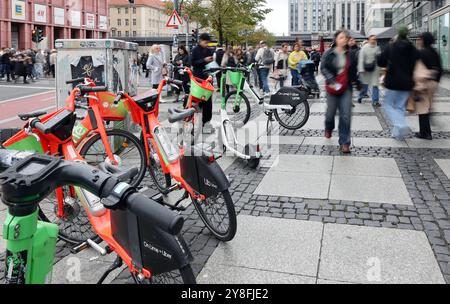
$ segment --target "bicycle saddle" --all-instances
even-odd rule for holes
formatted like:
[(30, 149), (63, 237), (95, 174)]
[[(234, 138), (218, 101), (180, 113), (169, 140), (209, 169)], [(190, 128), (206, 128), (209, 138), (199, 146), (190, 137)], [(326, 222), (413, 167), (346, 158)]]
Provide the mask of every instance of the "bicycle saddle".
[(48, 113), (44, 111), (38, 111), (36, 112), (24, 114), (18, 114), (18, 116), (22, 121), (26, 121), (30, 119), (31, 118), (37, 118), (46, 114)]
[(184, 120), (185, 119), (194, 115), (196, 111), (194, 108), (189, 108), (191, 109), (181, 109), (183, 110), (177, 109), (168, 109), (169, 117), (168, 119), (170, 123), (173, 123)]
[(139, 95), (135, 97), (134, 98), (135, 102), (145, 111), (147, 112), (152, 111), (158, 99), (158, 94), (151, 93), (147, 93), (145, 94)]

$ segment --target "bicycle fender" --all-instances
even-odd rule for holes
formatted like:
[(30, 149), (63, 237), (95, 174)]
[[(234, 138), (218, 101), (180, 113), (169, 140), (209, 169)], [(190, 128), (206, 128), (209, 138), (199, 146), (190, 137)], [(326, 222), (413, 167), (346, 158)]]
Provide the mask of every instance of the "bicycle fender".
[(208, 198), (224, 191), (228, 190), (230, 186), (230, 182), (221, 168), (217, 162), (210, 162), (207, 157), (197, 157), (196, 159), (198, 171), (199, 181), (200, 193)]
[(288, 105), (294, 107), (295, 107), (304, 102), (307, 100), (307, 95), (303, 92), (295, 88), (289, 87), (283, 87), (276, 93), (272, 95), (270, 101), (270, 105)]

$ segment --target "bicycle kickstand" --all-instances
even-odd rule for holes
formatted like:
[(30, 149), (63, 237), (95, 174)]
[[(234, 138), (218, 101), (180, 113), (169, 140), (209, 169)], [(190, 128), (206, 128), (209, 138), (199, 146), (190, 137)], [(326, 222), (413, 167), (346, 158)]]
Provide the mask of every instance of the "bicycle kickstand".
[(112, 272), (117, 269), (121, 268), (123, 266), (123, 262), (121, 258), (118, 255), (116, 259), (113, 263), (103, 275), (99, 281), (98, 281), (97, 285), (103, 284), (106, 279), (111, 273)]

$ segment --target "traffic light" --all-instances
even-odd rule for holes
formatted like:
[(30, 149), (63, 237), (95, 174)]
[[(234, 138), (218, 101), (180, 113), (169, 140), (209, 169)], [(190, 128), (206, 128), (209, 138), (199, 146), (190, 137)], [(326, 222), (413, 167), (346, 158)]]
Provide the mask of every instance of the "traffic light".
[(36, 43), (38, 43), (37, 40), (38, 42), (37, 33), (37, 32), (34, 28), (32, 31), (32, 41)]
[(192, 30), (192, 44), (194, 45), (198, 43), (198, 37), (199, 39), (198, 30)]
[(32, 41), (36, 43), (40, 43), (44, 38), (44, 31), (41, 29), (36, 29), (36, 28), (32, 30)]
[(38, 29), (37, 31), (38, 37), (38, 42), (39, 44), (42, 40), (43, 42), (44, 36), (44, 31), (42, 29)]

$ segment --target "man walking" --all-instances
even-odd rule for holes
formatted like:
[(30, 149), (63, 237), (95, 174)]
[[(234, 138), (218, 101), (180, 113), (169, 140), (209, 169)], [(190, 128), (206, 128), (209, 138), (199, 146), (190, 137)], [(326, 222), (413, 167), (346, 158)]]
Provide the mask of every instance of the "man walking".
[(266, 97), (270, 96), (269, 78), (269, 74), (275, 62), (275, 57), (274, 53), (267, 45), (265, 41), (260, 42), (261, 47), (258, 51), (255, 59), (259, 66), (259, 70), (258, 70), (261, 82), (262, 82), (263, 91)]
[[(213, 62), (214, 59), (212, 50), (208, 48), (211, 38), (209, 34), (205, 33), (200, 35), (198, 45), (193, 48), (191, 54), (191, 63), (193, 67), (193, 75), (198, 78), (206, 80), (208, 78), (208, 74), (204, 72), (204, 71), (209, 63)], [(203, 134), (211, 134), (215, 132), (210, 122), (212, 119), (212, 97), (208, 100), (200, 103), (201, 108), (202, 106), (203, 118)]]
[(359, 53), (358, 64), (358, 70), (362, 87), (358, 99), (358, 103), (362, 103), (362, 99), (367, 95), (369, 87), (373, 88), (372, 89), (372, 105), (376, 107), (380, 106), (379, 99), (379, 85), (380, 69), (377, 63), (377, 57), (380, 53), (380, 49), (377, 45), (377, 38), (375, 35), (371, 35), (368, 40), (368, 43), (363, 47)]

